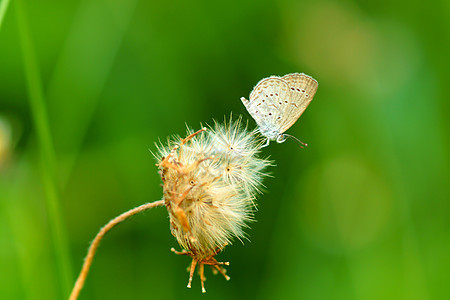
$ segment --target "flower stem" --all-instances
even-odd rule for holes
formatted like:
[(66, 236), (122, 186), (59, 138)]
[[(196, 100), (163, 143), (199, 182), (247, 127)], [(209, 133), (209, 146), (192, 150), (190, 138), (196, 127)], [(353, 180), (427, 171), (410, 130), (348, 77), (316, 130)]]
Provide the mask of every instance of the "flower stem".
[(69, 300), (76, 300), (78, 297), (80, 292), (83, 287), (86, 278), (93, 260), (93, 258), (100, 243), (105, 234), (115, 226), (121, 222), (134, 215), (141, 212), (155, 207), (164, 205), (164, 200), (160, 200), (153, 202), (144, 204), (140, 206), (134, 208), (118, 216), (110, 221), (103, 227), (100, 230), (92, 242), (89, 248), (86, 256), (80, 273), (77, 279), (73, 289), (70, 296)]

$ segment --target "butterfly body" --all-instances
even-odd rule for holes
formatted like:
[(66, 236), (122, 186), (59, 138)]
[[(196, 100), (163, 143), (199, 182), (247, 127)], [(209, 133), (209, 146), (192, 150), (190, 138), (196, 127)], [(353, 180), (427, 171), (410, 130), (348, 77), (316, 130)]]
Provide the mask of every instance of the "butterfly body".
[(292, 73), (282, 77), (272, 76), (261, 80), (255, 87), (250, 95), (250, 101), (242, 97), (241, 100), (250, 114), (257, 123), (259, 132), (267, 138), (266, 147), (271, 140), (280, 143), (284, 142), (287, 138), (284, 132), (292, 126), (298, 119), (312, 100), (317, 90), (318, 83), (314, 78), (302, 73)]

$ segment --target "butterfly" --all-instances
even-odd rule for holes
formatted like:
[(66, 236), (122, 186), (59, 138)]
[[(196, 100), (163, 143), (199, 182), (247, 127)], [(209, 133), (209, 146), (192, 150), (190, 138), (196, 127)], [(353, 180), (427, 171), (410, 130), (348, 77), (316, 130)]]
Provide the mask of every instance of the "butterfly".
[(287, 130), (297, 121), (312, 100), (318, 88), (318, 82), (313, 78), (303, 73), (292, 73), (282, 77), (274, 76), (262, 79), (254, 88), (250, 95), (250, 101), (242, 97), (241, 100), (247, 110), (256, 122), (258, 126), (258, 130), (263, 136), (267, 138), (266, 144), (261, 147), (265, 147), (269, 145), (270, 141), (284, 142), (289, 137), (293, 138), (301, 143), (301, 147), (307, 145), (294, 137), (284, 133)]

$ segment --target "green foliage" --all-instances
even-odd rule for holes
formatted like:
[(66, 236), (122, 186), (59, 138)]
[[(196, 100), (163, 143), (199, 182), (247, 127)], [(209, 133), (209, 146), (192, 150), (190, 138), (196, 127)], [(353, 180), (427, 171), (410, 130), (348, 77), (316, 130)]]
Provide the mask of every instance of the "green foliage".
[[(203, 296), (218, 299), (450, 299), (447, 280), (450, 274), (449, 213), (449, 127), (448, 48), (444, 46), (450, 35), (450, 20), (440, 2), (383, 1), (363, 3), (355, 1), (171, 1), (101, 0), (63, 1), (0, 0), (0, 299), (64, 299), (81, 265), (90, 240), (109, 219), (137, 205), (162, 198), (162, 191), (154, 160), (148, 149), (155, 151), (154, 142), (174, 134), (184, 135), (185, 123), (197, 130), (201, 124), (241, 114), (254, 126), (239, 98), (248, 96), (254, 85), (264, 77), (302, 71), (319, 81), (318, 93), (298, 123), (288, 131), (310, 145), (304, 151), (291, 141), (263, 148), (263, 154), (276, 161), (272, 178), (265, 179), (266, 193), (258, 199), (257, 221), (247, 231), (250, 241), (236, 242), (219, 255), (218, 260), (233, 262), (229, 268), (230, 282), (206, 270), (208, 293)], [(178, 245), (170, 234), (167, 211), (157, 208), (117, 226), (102, 242), (80, 299), (186, 299), (200, 297), (199, 281), (194, 281), (192, 290), (185, 289), (189, 260), (174, 256), (169, 249)]]

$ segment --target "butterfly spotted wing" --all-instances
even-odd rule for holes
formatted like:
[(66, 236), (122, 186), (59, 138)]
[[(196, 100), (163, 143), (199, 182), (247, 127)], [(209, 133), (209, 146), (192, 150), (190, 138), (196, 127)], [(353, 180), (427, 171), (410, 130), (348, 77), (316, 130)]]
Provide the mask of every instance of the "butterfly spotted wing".
[(288, 84), (278, 77), (270, 77), (262, 80), (256, 85), (250, 95), (250, 101), (244, 98), (240, 98), (250, 114), (255, 120), (259, 127), (261, 133), (270, 139), (274, 139), (276, 136), (264, 134), (269, 130), (279, 133), (284, 120), (284, 116), (288, 108), (289, 98), (291, 94)]
[(293, 74), (288, 74), (280, 78), (288, 85), (290, 91), (289, 102), (288, 108), (282, 118), (283, 122), (280, 128), (281, 133), (285, 132), (288, 129), (296, 122), (305, 110), (313, 98), (317, 90), (318, 86), (318, 82), (312, 77), (302, 73), (291, 73)]

